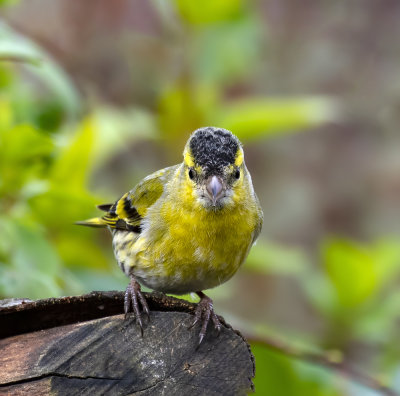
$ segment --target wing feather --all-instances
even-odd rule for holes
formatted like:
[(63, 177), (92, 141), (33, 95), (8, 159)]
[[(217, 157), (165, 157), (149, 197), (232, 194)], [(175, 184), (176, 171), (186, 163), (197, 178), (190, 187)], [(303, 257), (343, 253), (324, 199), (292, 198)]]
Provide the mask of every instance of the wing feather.
[(161, 196), (164, 190), (164, 185), (173, 174), (178, 165), (176, 165), (156, 172), (145, 178), (130, 191), (126, 193), (113, 204), (104, 204), (98, 206), (99, 209), (107, 212), (103, 217), (91, 219), (77, 224), (98, 227), (109, 227), (113, 229), (127, 230), (141, 233), (141, 222), (147, 211)]

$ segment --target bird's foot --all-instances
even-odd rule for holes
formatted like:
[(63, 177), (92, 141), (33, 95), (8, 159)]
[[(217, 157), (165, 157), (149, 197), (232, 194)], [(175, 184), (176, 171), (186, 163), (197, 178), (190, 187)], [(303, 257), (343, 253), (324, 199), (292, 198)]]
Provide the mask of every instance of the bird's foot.
[(215, 313), (213, 309), (213, 303), (212, 299), (207, 296), (202, 292), (195, 292), (200, 297), (200, 301), (197, 306), (195, 313), (195, 318), (190, 327), (191, 328), (199, 322), (203, 323), (202, 324), (201, 329), (199, 333), (199, 340), (198, 347), (203, 340), (205, 336), (208, 324), (211, 319), (219, 335), (222, 326), (220, 321), (218, 317)]
[(136, 319), (136, 320), (140, 327), (142, 336), (143, 336), (143, 330), (142, 313), (140, 309), (139, 304), (140, 302), (142, 309), (150, 321), (150, 314), (147, 302), (141, 291), (141, 287), (139, 283), (132, 276), (130, 282), (126, 289), (124, 300), (124, 306), (125, 318), (126, 318), (131, 309), (131, 307)]

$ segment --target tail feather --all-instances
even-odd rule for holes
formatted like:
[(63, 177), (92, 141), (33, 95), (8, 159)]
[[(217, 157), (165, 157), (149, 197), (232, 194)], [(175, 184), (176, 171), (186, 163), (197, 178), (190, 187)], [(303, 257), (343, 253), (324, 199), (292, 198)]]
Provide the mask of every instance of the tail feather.
[(100, 204), (102, 205), (97, 205), (97, 208), (103, 211), (108, 212), (110, 211), (113, 205), (114, 204)]
[(74, 223), (77, 225), (80, 225), (92, 227), (102, 228), (107, 227), (108, 223), (102, 218), (98, 217), (99, 218), (92, 218), (84, 221), (80, 221)]

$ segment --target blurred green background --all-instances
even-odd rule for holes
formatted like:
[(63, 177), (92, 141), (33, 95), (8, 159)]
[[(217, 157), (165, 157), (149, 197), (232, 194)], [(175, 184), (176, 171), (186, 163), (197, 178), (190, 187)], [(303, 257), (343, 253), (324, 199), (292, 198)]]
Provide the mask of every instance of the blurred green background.
[(280, 354), (255, 341), (263, 336), (275, 337), (296, 347), (327, 354), (373, 376), (389, 386), (400, 391), (400, 136), (398, 132), (400, 100), (400, 3), (396, 1), (308, 1), (271, 0), (259, 1), (229, 0), (195, 2), (186, 0), (96, 0), (74, 1), (66, 0), (0, 0), (0, 298), (17, 297), (41, 298), (125, 288), (127, 281), (113, 259), (110, 235), (105, 231), (74, 226), (73, 222), (99, 214), (94, 205), (113, 201), (150, 172), (180, 162), (182, 149), (191, 131), (201, 126), (216, 125), (232, 130), (244, 142), (247, 163), (265, 214), (263, 233), (243, 268), (229, 283), (210, 291), (217, 311), (250, 338), (256, 358), (256, 394), (279, 396), (372, 396), (380, 394), (353, 382), (348, 376)]

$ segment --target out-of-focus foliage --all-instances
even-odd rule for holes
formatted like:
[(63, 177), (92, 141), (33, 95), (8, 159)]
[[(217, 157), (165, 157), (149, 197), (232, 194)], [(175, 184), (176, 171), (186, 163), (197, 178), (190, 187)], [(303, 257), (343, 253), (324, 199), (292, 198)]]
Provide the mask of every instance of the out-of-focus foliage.
[(199, 25), (204, 25), (212, 23), (225, 22), (233, 21), (241, 17), (243, 12), (244, 4), (243, 0), (235, 0), (231, 1), (227, 0), (222, 0), (217, 4), (211, 0), (207, 0), (202, 3), (202, 7), (198, 7), (195, 3), (182, 0), (177, 0), (176, 2), (177, 8), (180, 14), (185, 21), (194, 26)]
[(304, 279), (304, 284), (313, 304), (331, 324), (333, 333), (324, 341), (327, 345), (342, 348), (355, 338), (360, 338), (365, 341), (376, 342), (385, 342), (389, 334), (396, 333), (396, 319), (398, 315), (398, 303), (399, 295), (395, 280), (400, 276), (400, 246), (397, 240), (383, 239), (370, 245), (364, 245), (347, 240), (337, 238), (325, 240), (321, 247), (321, 260), (323, 264), (322, 271), (313, 275), (309, 275)]
[[(295, 148), (285, 154), (295, 162), (302, 154), (297, 132), (305, 132), (331, 122), (344, 122), (343, 106), (336, 96), (308, 89), (292, 95), (269, 96), (264, 82), (269, 80), (268, 65), (262, 57), (269, 38), (261, 6), (245, 0), (204, 1), (200, 2), (155, 0), (139, 6), (154, 14), (153, 31), (139, 36), (126, 25), (118, 37), (107, 27), (112, 44), (89, 41), (97, 34), (94, 25), (108, 9), (106, 3), (93, 8), (94, 17), (84, 21), (86, 36), (78, 34), (80, 51), (89, 57), (64, 66), (73, 55), (55, 45), (46, 51), (33, 34), (30, 38), (1, 21), (0, 30), (0, 297), (24, 297), (39, 298), (86, 292), (95, 289), (122, 289), (127, 281), (112, 258), (110, 238), (107, 232), (74, 226), (74, 222), (96, 215), (95, 204), (111, 202), (150, 172), (178, 161), (189, 133), (200, 126), (216, 125), (231, 129), (246, 145), (246, 154), (262, 205), (269, 204), (277, 193), (280, 219), (287, 228), (280, 242), (270, 240), (265, 232), (253, 248), (243, 269), (232, 281), (210, 292), (216, 303), (217, 310), (238, 321), (236, 326), (259, 336), (282, 333), (304, 348), (323, 349), (344, 359), (352, 359), (391, 386), (400, 376), (398, 336), (400, 259), (400, 243), (397, 237), (372, 238), (368, 243), (348, 237), (327, 237), (322, 226), (317, 223), (318, 240), (307, 238), (312, 229), (300, 230), (304, 238), (291, 243), (291, 231), (303, 210), (297, 203), (313, 199), (295, 179), (290, 186), (282, 186), (272, 170), (282, 165), (277, 159), (284, 150), (278, 145), (283, 141)], [(368, 391), (325, 369), (274, 353), (257, 342), (253, 344), (257, 368), (255, 384), (257, 394), (308, 396), (366, 395)], [(56, 30), (67, 29), (65, 43), (83, 26), (65, 24)], [(19, 2), (6, 0), (0, 3), (7, 10), (29, 7)], [(109, 80), (119, 82), (115, 91), (124, 91), (123, 99), (113, 99), (114, 90), (107, 85)], [(324, 157), (315, 135), (306, 144), (315, 146), (315, 158)], [(272, 211), (265, 210), (265, 229), (277, 218)], [(316, 71), (323, 74), (338, 65), (331, 61)], [(305, 173), (318, 174), (319, 169), (301, 162)], [(132, 68), (118, 80), (122, 67), (130, 59)], [(123, 15), (126, 4), (120, 3), (112, 12)], [(98, 59), (103, 44), (111, 52)], [(307, 53), (294, 59), (299, 63), (307, 60)], [(84, 78), (75, 76), (80, 68), (85, 69)], [(68, 9), (68, 0), (58, 0)], [(352, 180), (351, 188), (357, 188), (357, 180)], [(80, 14), (72, 12), (71, 22)], [(112, 50), (120, 49), (120, 59)], [(96, 77), (102, 83), (95, 89)], [(334, 177), (342, 181), (343, 172)]]
[(86, 183), (89, 170), (91, 148), (93, 144), (93, 123), (89, 120), (83, 121), (80, 127), (68, 136), (56, 136), (66, 141), (57, 143), (57, 139), (27, 123), (12, 123), (12, 110), (4, 100), (0, 105), (8, 114), (8, 118), (4, 117), (0, 126), (0, 144), (2, 155), (0, 161), (0, 193), (2, 241), (0, 249), (1, 264), (0, 293), (4, 295), (21, 295), (35, 298), (52, 295), (59, 295), (68, 290), (77, 283), (68, 269), (68, 265), (79, 266), (107, 267), (106, 257), (99, 252), (99, 247), (91, 236), (72, 227), (73, 219), (93, 214), (93, 206), (99, 200), (87, 191)]
[(242, 139), (249, 139), (271, 134), (278, 134), (295, 129), (307, 128), (318, 125), (327, 121), (337, 119), (338, 116), (334, 101), (326, 98), (310, 98), (304, 97), (300, 98), (287, 100), (278, 100), (258, 99), (254, 98), (233, 103), (221, 109), (217, 124), (226, 126), (226, 129), (235, 130), (238, 137)]
[(313, 364), (300, 360), (290, 358), (280, 353), (275, 352), (257, 343), (253, 343), (252, 349), (256, 356), (257, 370), (263, 373), (255, 379), (256, 394), (264, 395), (265, 394), (277, 395), (306, 396), (310, 395), (321, 396), (341, 396), (349, 394), (357, 396), (379, 396), (380, 392), (366, 387), (356, 382), (351, 382), (352, 378), (348, 377), (339, 378), (331, 371), (321, 366)]
[(255, 354), (256, 358), (257, 371), (263, 375), (256, 376), (255, 382), (256, 394), (260, 394), (305, 396), (309, 395), (322, 396), (341, 396), (342, 393), (334, 383), (335, 377), (325, 369), (292, 359), (275, 352), (274, 352), (256, 343), (252, 345), (252, 349)]
[(253, 246), (246, 263), (246, 268), (247, 270), (262, 274), (270, 273), (285, 274), (302, 274), (308, 267), (308, 259), (304, 251), (299, 248), (284, 246), (280, 246), (276, 243), (264, 241)]
[[(1, 139), (3, 155), (1, 159), (1, 200), (9, 237), (3, 257), (3, 295), (21, 294), (30, 297), (43, 297), (73, 290), (78, 290), (79, 276), (73, 277), (73, 271), (87, 273), (97, 268), (108, 269), (110, 256), (95, 244), (96, 233), (72, 226), (73, 222), (93, 214), (94, 205), (103, 200), (89, 192), (88, 185), (94, 170), (101, 170), (104, 163), (137, 139), (160, 140), (174, 158), (177, 149), (181, 150), (189, 132), (203, 125), (221, 125), (233, 129), (242, 140), (259, 138), (274, 133), (284, 133), (290, 129), (300, 130), (332, 119), (335, 109), (334, 104), (324, 97), (273, 100), (253, 97), (227, 102), (223, 99), (223, 91), (235, 78), (247, 79), (250, 71), (248, 65), (257, 59), (257, 39), (258, 21), (251, 9), (240, 1), (217, 4), (211, 2), (204, 4), (202, 16), (188, 2), (177, 2), (177, 11), (182, 17), (182, 35), (188, 35), (194, 46), (187, 54), (188, 70), (160, 91), (157, 113), (138, 107), (127, 109), (116, 109), (106, 105), (95, 105), (90, 115), (76, 122), (81, 109), (81, 100), (69, 77), (36, 43), (17, 33), (3, 22), (0, 26), (0, 78), (2, 82), (1, 103)], [(35, 233), (43, 239), (44, 257), (39, 259), (41, 267), (14, 257), (14, 252), (20, 243), (12, 227), (30, 227), (24, 237)], [(271, 257), (271, 264), (278, 268), (279, 255), (286, 259), (291, 255), (270, 245), (263, 248)], [(20, 281), (17, 275), (25, 262), (26, 269), (37, 268)], [(39, 286), (30, 276), (47, 279), (48, 289)], [(57, 257), (59, 270), (55, 271), (50, 258)], [(244, 58), (236, 56), (238, 49), (245, 47)], [(249, 266), (257, 267), (257, 260), (249, 259)], [(41, 249), (37, 248), (36, 256), (40, 257)], [(228, 37), (228, 45), (220, 46)], [(290, 262), (280, 268), (290, 268)]]
[[(8, 87), (12, 92), (15, 99), (12, 104), (15, 112), (14, 116), (22, 121), (27, 121), (31, 116), (31, 120), (37, 124), (41, 124), (45, 129), (52, 130), (59, 126), (63, 117), (76, 117), (81, 110), (79, 96), (67, 75), (58, 64), (53, 61), (41, 48), (30, 40), (15, 32), (3, 22), (0, 21), (0, 61), (6, 62), (6, 61), (36, 65), (37, 67), (25, 68), (30, 73), (32, 73), (33, 81), (27, 80), (23, 81), (16, 79)], [(34, 84), (36, 83), (42, 85), (44, 93), (39, 94), (42, 90), (26, 88), (27, 83)], [(35, 112), (35, 104), (38, 108)]]

